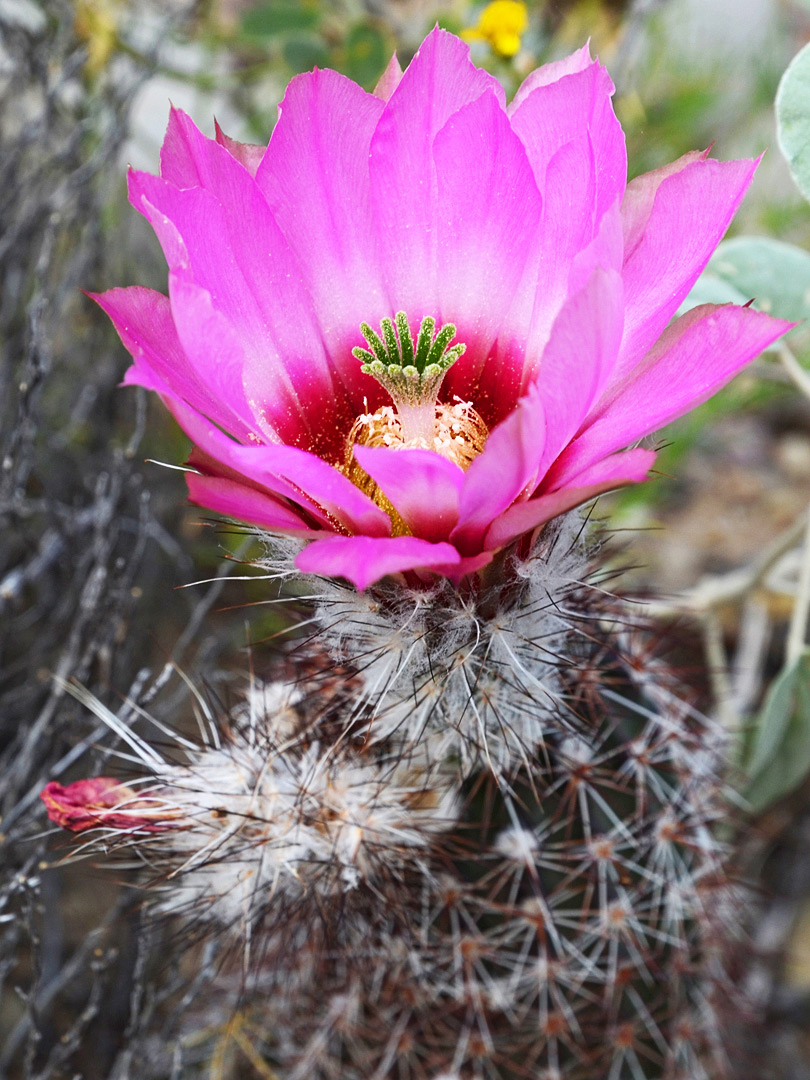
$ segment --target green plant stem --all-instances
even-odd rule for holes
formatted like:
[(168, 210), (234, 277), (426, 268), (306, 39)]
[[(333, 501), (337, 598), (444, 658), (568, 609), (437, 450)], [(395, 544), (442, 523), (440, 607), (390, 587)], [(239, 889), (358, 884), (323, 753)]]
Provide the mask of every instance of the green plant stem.
[(806, 638), (808, 622), (810, 615), (810, 507), (806, 514), (806, 531), (803, 545), (797, 595), (789, 629), (786, 650), (786, 662), (789, 667), (798, 661), (806, 646)]
[(810, 375), (800, 363), (792, 351), (785, 342), (780, 340), (773, 347), (783, 367), (793, 383), (804, 395), (810, 398)]
[(721, 623), (716, 613), (712, 611), (707, 614), (702, 621), (704, 648), (708, 673), (718, 717), (724, 728), (730, 732), (738, 732), (740, 728), (740, 718), (734, 706), (732, 689), (728, 674), (728, 659), (723, 641)]

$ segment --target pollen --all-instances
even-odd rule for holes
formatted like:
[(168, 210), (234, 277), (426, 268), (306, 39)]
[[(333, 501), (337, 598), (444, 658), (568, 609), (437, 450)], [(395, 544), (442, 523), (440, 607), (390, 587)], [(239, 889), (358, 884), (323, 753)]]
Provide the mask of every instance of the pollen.
[(466, 470), (483, 449), (488, 435), (488, 427), (470, 403), (458, 399), (452, 404), (439, 403), (434, 405), (433, 435), (420, 435), (410, 439), (405, 438), (399, 416), (393, 406), (384, 406), (373, 413), (362, 413), (353, 423), (346, 440), (344, 474), (391, 517), (394, 535), (408, 535), (409, 531), (405, 523), (375, 482), (358, 463), (354, 455), (355, 445), (396, 449), (428, 449), (440, 454)]

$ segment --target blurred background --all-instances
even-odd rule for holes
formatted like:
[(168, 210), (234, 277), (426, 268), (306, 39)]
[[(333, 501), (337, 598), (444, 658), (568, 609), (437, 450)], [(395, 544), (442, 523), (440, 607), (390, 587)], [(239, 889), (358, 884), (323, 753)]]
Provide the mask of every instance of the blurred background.
[[(118, 386), (129, 361), (107, 321), (82, 292), (136, 283), (166, 290), (166, 266), (148, 225), (126, 202), (126, 165), (155, 170), (171, 101), (212, 135), (214, 116), (229, 136), (249, 142), (267, 142), (287, 80), (312, 66), (334, 67), (371, 90), (395, 49), (404, 67), (434, 22), (469, 38), (475, 60), (495, 73), (511, 93), (530, 70), (590, 42), (617, 83), (616, 108), (627, 134), (631, 176), (713, 143), (717, 158), (766, 155), (730, 236), (765, 238), (799, 248), (795, 274), (768, 275), (756, 245), (717, 256), (707, 287), (733, 283), (745, 256), (760, 306), (795, 319), (810, 315), (810, 212), (775, 141), (774, 100), (780, 76), (810, 35), (809, 0), (536, 0), (526, 5), (526, 25), (492, 27), (483, 5), (461, 0), (204, 0), (0, 0), (0, 831), (0, 1078), (272, 1078), (242, 1029), (224, 1029), (213, 996), (209, 1021), (190, 1033), (183, 1013), (213, 978), (214, 961), (202, 951), (180, 968), (162, 963), (159, 942), (172, 929), (150, 921), (128, 874), (68, 859), (68, 843), (46, 820), (37, 795), (46, 782), (104, 773), (113, 742), (101, 724), (66, 694), (60, 680), (74, 677), (129, 721), (154, 703), (181, 726), (191, 714), (185, 676), (226, 705), (278, 649), (283, 625), (262, 580), (231, 582), (251, 553), (250, 539), (187, 506), (182, 475), (153, 462), (181, 463), (189, 447), (157, 400)], [(600, 502), (597, 511), (618, 537), (627, 588), (647, 597), (660, 623), (661, 648), (679, 668), (688, 695), (743, 736), (771, 712), (796, 614), (810, 491), (809, 333), (801, 325), (789, 339), (790, 355), (764, 357), (707, 405), (663, 434), (656, 480)], [(736, 966), (756, 1007), (735, 1048), (739, 1079), (808, 1080), (810, 1070), (810, 717), (791, 712), (790, 758), (805, 754), (787, 783), (778, 756), (754, 803), (758, 813), (740, 834), (740, 877), (750, 885), (751, 937)]]

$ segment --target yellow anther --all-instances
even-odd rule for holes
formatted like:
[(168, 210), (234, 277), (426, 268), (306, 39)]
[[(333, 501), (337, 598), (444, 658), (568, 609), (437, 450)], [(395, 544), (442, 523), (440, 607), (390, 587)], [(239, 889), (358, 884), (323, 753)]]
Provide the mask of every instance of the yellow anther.
[(392, 406), (383, 406), (374, 413), (364, 413), (357, 417), (346, 439), (345, 462), (341, 471), (391, 517), (393, 536), (406, 535), (410, 532), (406, 524), (372, 478), (361, 467), (354, 456), (355, 445), (395, 449), (415, 448), (432, 450), (449, 459), (466, 471), (472, 462), (483, 450), (488, 434), (487, 426), (469, 402), (457, 400), (453, 403), (437, 403), (433, 409), (433, 431), (430, 438), (404, 439), (399, 417)]

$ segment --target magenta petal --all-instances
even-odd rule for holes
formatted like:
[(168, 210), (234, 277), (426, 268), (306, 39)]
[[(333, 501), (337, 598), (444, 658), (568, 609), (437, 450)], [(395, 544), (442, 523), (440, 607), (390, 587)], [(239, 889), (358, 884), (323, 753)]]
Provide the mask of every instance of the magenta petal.
[(567, 57), (543, 65), (531, 72), (519, 87), (508, 109), (510, 114), (514, 113), (532, 92), (541, 87), (555, 83), (559, 80), (588, 68), (593, 62), (590, 55), (588, 43)]
[(575, 434), (605, 384), (615, 362), (622, 336), (624, 310), (622, 280), (617, 272), (597, 269), (583, 290), (567, 299), (554, 323), (548, 344), (543, 354), (537, 378), (540, 399), (543, 403), (546, 426), (546, 443), (540, 467), (541, 472), (552, 462)]
[[(208, 186), (184, 191), (145, 173), (130, 173), (130, 195), (134, 205), (146, 215), (157, 232), (172, 270), (180, 272), (211, 295), (212, 304), (230, 323), (245, 353), (244, 381), (248, 397), (262, 404), (270, 423), (284, 440), (332, 455), (357, 414), (355, 406), (349, 404), (327, 358), (311, 298), (303, 282), (302, 272), (254, 179), (221, 145), (202, 137), (192, 124), (184, 136), (193, 145), (194, 164)], [(300, 428), (297, 407), (291, 416), (287, 400), (274, 409), (274, 395), (268, 384), (283, 383), (299, 403), (315, 403), (328, 409), (315, 441)]]
[(162, 392), (165, 385), (213, 420), (243, 439), (257, 429), (241, 387), (241, 352), (235, 355), (224, 348), (215, 356), (208, 350), (201, 364), (193, 363), (183, 348), (174, 323), (168, 298), (150, 289), (132, 287), (125, 289), (114, 289), (102, 294), (90, 294), (112, 320), (125, 346), (133, 356), (138, 376), (126, 376), (127, 383), (137, 382)]
[[(194, 370), (201, 373), (200, 379), (207, 378), (214, 390), (221, 387), (223, 395), (239, 396), (244, 403), (243, 408), (249, 419), (251, 431), (262, 435), (264, 441), (301, 441), (301, 432), (306, 430), (306, 420), (295, 392), (280, 372), (277, 378), (276, 392), (261, 410), (254, 410), (247, 404), (244, 372), (246, 359), (244, 349), (234, 329), (222, 313), (215, 308), (210, 294), (181, 273), (171, 272), (169, 280), (173, 320), (184, 350)], [(179, 388), (180, 394), (191, 404), (197, 406), (183, 384)], [(239, 430), (227, 422), (221, 425), (236, 435)], [(277, 431), (274, 422), (278, 418), (282, 430)]]
[(458, 562), (436, 565), (431, 568), (433, 572), (447, 578), (456, 584), (464, 577), (475, 573), (493, 561), (495, 551), (490, 550), (471, 556), (461, 556)]
[(310, 543), (296, 558), (296, 567), (306, 573), (314, 573), (327, 577), (345, 577), (361, 590), (388, 574), (436, 566), (451, 567), (461, 562), (455, 547), (447, 543), (434, 544), (416, 537), (376, 538), (365, 536), (342, 537), (336, 536)]
[(433, 157), (436, 164), (438, 219), (441, 223), (441, 243), (436, 254), (438, 310), (443, 321), (455, 323), (459, 339), (467, 343), (468, 350), (446, 379), (444, 393), (450, 400), (455, 393), (467, 400), (474, 396), (476, 407), (487, 419), (486, 387), (499, 379), (488, 370), (479, 391), (478, 384), (492, 346), (521, 279), (534, 236), (540, 224), (540, 197), (523, 147), (494, 94), (484, 94), (450, 118), (433, 143)]
[[(150, 221), (158, 236), (171, 269), (187, 271), (197, 285), (209, 292), (215, 305), (238, 330), (247, 352), (261, 352), (269, 340), (267, 310), (271, 305), (263, 290), (273, 285), (269, 265), (272, 261), (274, 239), (282, 248), (284, 243), (254, 182), (224, 149), (213, 144), (222, 156), (253, 190), (252, 202), (236, 196), (228, 213), (215, 195), (201, 188), (181, 190), (150, 174), (132, 171), (128, 175), (130, 201)], [(233, 221), (234, 205), (243, 204), (245, 218), (253, 222), (248, 230)]]
[(266, 151), (266, 147), (262, 145), (248, 144), (239, 142), (231, 138), (224, 133), (215, 120), (215, 133), (216, 141), (222, 146), (254, 177)]
[(511, 117), (513, 128), (524, 144), (541, 193), (546, 183), (546, 170), (554, 155), (566, 144), (588, 135), (592, 147), (597, 181), (594, 208), (597, 218), (622, 195), (625, 189), (627, 166), (624, 134), (614, 113), (611, 98), (614, 88), (607, 71), (596, 60), (583, 69), (549, 85), (542, 85), (523, 99), (517, 108), (514, 103)]
[(467, 352), (448, 374), (443, 392), (449, 400), (454, 395), (475, 400), (478, 411), (488, 419), (491, 415), (486, 402), (487, 386), (498, 383), (498, 375), (490, 371), (486, 360), (521, 280), (541, 215), (541, 202), (523, 146), (511, 129), (507, 117), (493, 93), (486, 93), (456, 113), (436, 136), (433, 151), (437, 175), (440, 240), (437, 253), (439, 313), (442, 320), (456, 324), (458, 338), (467, 344)]
[(335, 71), (326, 70), (297, 76), (289, 85), (279, 109), (279, 119), (256, 178), (273, 215), (305, 275), (322, 336), (333, 367), (340, 376), (358, 413), (366, 396), (373, 400), (381, 393), (374, 380), (360, 373), (358, 361), (351, 355), (351, 346), (364, 344), (359, 325), (364, 321), (377, 325), (382, 316), (393, 314), (390, 300), (382, 289), (378, 250), (371, 222), (368, 157), (370, 141), (384, 108), (384, 103)]
[(394, 449), (357, 446), (353, 450), (359, 464), (380, 487), (415, 536), (434, 542), (447, 539), (458, 520), (460, 494), (464, 480), (464, 472), (459, 466), (435, 452), (416, 448)]
[(270, 482), (277, 476), (293, 484), (327, 511), (339, 522), (351, 531), (378, 537), (389, 535), (391, 526), (388, 516), (336, 469), (315, 455), (289, 446), (239, 447), (231, 451), (231, 461), (241, 464), (244, 474), (255, 478), (259, 483)]
[(620, 378), (638, 362), (657, 339), (698, 277), (725, 232), (749, 185), (758, 162), (698, 160), (667, 176), (657, 188), (652, 208), (640, 239), (625, 259), (623, 272), (626, 302), (625, 334), (615, 378)]
[(575, 257), (592, 243), (596, 185), (593, 154), (589, 139), (586, 135), (564, 145), (554, 156), (547, 170), (540, 227), (536, 233), (534, 247), (529, 258), (527, 280), (522, 283), (507, 321), (509, 332), (521, 339), (527, 366), (521, 375), (524, 384), (529, 371), (535, 370), (547, 342), (554, 321), (569, 290), (569, 280)]
[[(589, 62), (584, 68), (548, 85), (542, 85), (525, 98), (512, 115), (512, 124), (525, 146), (543, 201), (543, 219), (532, 261), (532, 277), (535, 283), (533, 307), (520, 317), (529, 365), (536, 362), (547, 340), (554, 319), (569, 288), (569, 276), (577, 256), (598, 238), (605, 216), (613, 213), (624, 191), (626, 179), (626, 153), (623, 133), (614, 113), (611, 98), (613, 84), (599, 62)], [(577, 289), (590, 275), (581, 272), (573, 288)]]
[(628, 183), (622, 202), (621, 211), (624, 239), (625, 258), (629, 258), (635, 250), (648, 223), (658, 189), (664, 180), (695, 162), (703, 160), (707, 157), (708, 151), (691, 151), (667, 165), (638, 176)]
[(668, 328), (642, 362), (620, 383), (608, 391), (586, 420), (581, 433), (558, 460), (549, 479), (555, 487), (565, 484), (596, 461), (656, 430), (705, 400), (793, 325), (748, 308), (730, 305), (704, 305), (693, 309)]
[(309, 527), (298, 514), (269, 495), (226, 478), (204, 476), (189, 472), (186, 479), (191, 502), (239, 521), (247, 522), (275, 532), (306, 537), (317, 535), (317, 531)]
[(545, 443), (545, 418), (540, 394), (536, 383), (519, 402), (511, 415), (491, 432), (481, 455), (474, 460), (466, 474), (461, 496), (459, 523), (450, 536), (463, 555), (471, 555), (481, 550), (484, 535), (492, 521), (519, 496), (530, 494), (536, 485), (537, 474)]
[[(192, 307), (184, 314), (181, 292), (214, 310), (207, 321), (218, 320), (230, 355), (240, 354), (238, 380), (250, 402), (261, 403), (252, 411), (255, 426), (263, 424), (283, 440), (330, 454), (356, 415), (335, 384), (308, 299), (301, 290), (298, 271), (292, 272), (289, 252), (252, 178), (220, 147), (216, 148), (252, 189), (263, 208), (254, 219), (255, 234), (248, 243), (243, 223), (233, 220), (235, 246), (222, 205), (205, 189), (179, 190), (148, 174), (130, 173), (130, 197), (154, 227), (171, 268), (170, 281), (174, 318), (187, 352), (196, 341), (191, 361), (199, 371), (208, 373), (220, 363), (220, 337), (194, 329), (195, 314)], [(304, 405), (315, 400), (325, 412), (323, 424), (316, 433), (303, 421)], [(241, 201), (237, 199), (228, 214), (232, 219)], [(284, 305), (273, 302), (277, 295), (284, 295)]]
[[(509, 414), (516, 399), (525, 393), (543, 364), (551, 329), (564, 303), (587, 287), (595, 270), (619, 272), (622, 264), (622, 234), (617, 204), (603, 215), (597, 234), (589, 244), (575, 255), (569, 264), (566, 260), (559, 222), (544, 206), (544, 226), (539, 230), (535, 247), (529, 258), (524, 275), (493, 351), (486, 361), (486, 401), (492, 403), (492, 413), (496, 423)], [(554, 169), (558, 161), (567, 160), (577, 144), (571, 143), (555, 157)]]
[(542, 524), (611, 489), (644, 480), (655, 459), (655, 452), (642, 449), (635, 449), (614, 455), (598, 463), (571, 480), (571, 486), (532, 498), (528, 501), (512, 506), (493, 523), (486, 536), (485, 543), (486, 548), (492, 550), (500, 548)]
[(162, 395), (170, 394), (171, 392), (165, 380), (161, 377), (139, 357), (139, 360), (128, 368), (121, 381), (121, 386), (138, 386)]
[(585, 287), (596, 269), (612, 270), (621, 273), (624, 251), (619, 200), (602, 215), (598, 230), (589, 244), (578, 252), (572, 261), (568, 281), (568, 295), (578, 292)]
[(503, 88), (491, 75), (474, 67), (469, 58), (469, 48), (457, 38), (437, 28), (424, 40), (387, 104), (371, 141), (369, 162), (374, 230), (381, 251), (386, 254), (384, 269), (387, 292), (398, 307), (417, 323), (425, 315), (437, 315), (437, 252), (441, 237), (441, 225), (437, 218), (436, 181), (432, 150), (434, 138), (455, 112), (490, 90), (503, 102)]
[(183, 429), (197, 447), (214, 462), (220, 462), (232, 474), (241, 475), (268, 490), (300, 502), (308, 510), (313, 502), (349, 531), (376, 536), (390, 535), (391, 523), (387, 515), (341, 473), (316, 455), (293, 447), (282, 445), (239, 445), (182, 402), (169, 397), (166, 402)]
[[(265, 447), (254, 445), (245, 446), (235, 441), (173, 393), (162, 392), (163, 400), (181, 428), (194, 444), (189, 460), (190, 464), (204, 475), (229, 479), (291, 501), (306, 510), (309, 516), (329, 527), (330, 521), (327, 512), (298, 486), (280, 475), (264, 468), (264, 461), (256, 456)], [(239, 453), (246, 450), (249, 454)]]
[(538, 236), (535, 301), (525, 335), (530, 361), (538, 357), (569, 284), (569, 274), (577, 256), (595, 241), (607, 213), (614, 213), (626, 182), (626, 153), (623, 133), (613, 111), (611, 96), (614, 88), (607, 74), (597, 61), (557, 82), (535, 89), (512, 115), (513, 126), (524, 144), (543, 198), (543, 224)]
[(191, 188), (204, 185), (204, 178), (197, 166), (194, 151), (195, 140), (204, 138), (188, 116), (172, 106), (170, 113), (166, 134), (160, 151), (160, 174), (166, 181), (179, 188)]
[(395, 52), (374, 88), (373, 94), (381, 100), (387, 102), (399, 85), (403, 76), (403, 72)]

